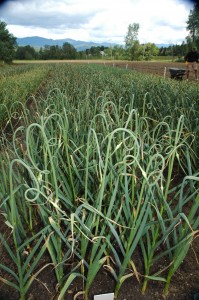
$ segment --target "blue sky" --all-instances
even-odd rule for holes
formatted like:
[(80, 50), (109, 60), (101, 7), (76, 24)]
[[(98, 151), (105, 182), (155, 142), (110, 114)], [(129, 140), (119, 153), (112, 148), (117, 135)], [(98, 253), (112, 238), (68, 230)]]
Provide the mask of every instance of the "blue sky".
[(188, 34), (186, 30), (186, 22), (191, 9), (193, 9), (193, 2), (184, 0), (11, 0), (5, 2), (0, 7), (0, 20), (6, 22), (8, 30), (17, 37), (38, 36), (55, 39), (69, 38), (86, 41), (118, 43), (123, 44), (124, 40), (129, 24), (135, 23), (139, 23), (140, 26), (138, 38), (141, 43), (154, 42), (152, 43), (180, 44)]

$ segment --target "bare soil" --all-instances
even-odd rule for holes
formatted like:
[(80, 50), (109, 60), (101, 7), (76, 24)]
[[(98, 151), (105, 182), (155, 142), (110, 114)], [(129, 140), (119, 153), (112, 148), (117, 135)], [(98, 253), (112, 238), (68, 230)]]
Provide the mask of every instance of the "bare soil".
[[(104, 63), (110, 65), (114, 67), (118, 67), (130, 69), (149, 74), (160, 76), (164, 78), (171, 78), (170, 70), (168, 69), (175, 68), (180, 69), (187, 70), (186, 64), (185, 63), (171, 62), (165, 61), (167, 62), (152, 62), (140, 61), (142, 62), (135, 61), (127, 62), (123, 62), (113, 61), (115, 62)], [(189, 77), (189, 81), (196, 82), (195, 78), (194, 71), (191, 71)], [(182, 78), (182, 80), (186, 80), (186, 70), (185, 73)]]
[[(195, 294), (199, 293), (199, 238), (196, 238), (191, 246), (187, 256), (182, 264), (174, 276), (170, 286), (169, 294), (166, 298), (163, 294), (164, 285), (162, 283), (155, 281), (150, 281), (147, 289), (145, 295), (141, 294), (142, 282), (139, 283), (135, 277), (130, 278), (124, 282), (119, 292), (118, 300), (194, 300), (198, 300), (198, 298), (192, 298)], [(58, 298), (58, 294), (56, 290), (56, 280), (53, 268), (48, 266), (38, 277), (33, 283), (27, 295), (27, 300), (55, 300)], [(91, 287), (90, 291), (89, 300), (93, 300), (95, 295), (114, 292), (115, 282), (109, 273), (102, 269), (98, 274)], [(16, 291), (5, 284), (0, 282), (0, 300), (18, 300), (19, 296)], [(66, 300), (73, 300), (76, 294), (83, 290), (83, 284), (81, 280), (76, 280), (71, 285), (64, 298)], [(2, 244), (0, 247), (0, 252), (1, 262), (10, 267), (11, 262), (6, 252), (2, 250)], [(138, 264), (142, 262), (139, 258), (139, 253), (135, 253), (135, 262)], [(42, 260), (42, 265), (49, 261), (47, 257)], [(80, 300), (83, 299), (81, 294), (75, 299)], [(0, 276), (4, 277), (2, 270), (0, 270)], [(6, 227), (1, 223), (1, 228)]]

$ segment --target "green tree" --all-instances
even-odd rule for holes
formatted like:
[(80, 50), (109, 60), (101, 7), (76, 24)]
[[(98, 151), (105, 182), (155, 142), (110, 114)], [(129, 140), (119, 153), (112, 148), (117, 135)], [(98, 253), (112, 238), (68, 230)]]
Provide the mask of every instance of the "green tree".
[(119, 59), (117, 60), (121, 59), (125, 59), (126, 57), (126, 52), (123, 46), (119, 45), (114, 45), (112, 49), (112, 57), (113, 55), (114, 59)]
[(4, 22), (0, 21), (0, 60), (10, 63), (14, 59), (15, 55), (15, 48), (17, 44), (16, 43), (16, 39), (13, 35), (9, 33), (8, 29), (6, 28), (7, 24)]
[(198, 40), (199, 40), (199, 4), (195, 4), (194, 9), (190, 11), (190, 12), (187, 23), (187, 28), (189, 31), (190, 36), (192, 40), (193, 44)]
[(77, 55), (77, 51), (74, 46), (69, 43), (65, 42), (62, 47), (62, 54), (61, 58), (64, 59), (75, 59)]
[(142, 60), (142, 47), (139, 42), (138, 40), (135, 40), (132, 46), (128, 49), (128, 53), (127, 53), (129, 58), (132, 60)]
[(60, 47), (57, 45), (52, 45), (51, 47), (50, 45), (49, 52), (49, 58), (52, 59), (60, 59), (61, 57), (62, 51), (61, 47)]
[(143, 45), (143, 59), (149, 61), (147, 60), (151, 60), (154, 56), (157, 56), (159, 52), (159, 48), (153, 43), (147, 43)]
[(36, 58), (36, 52), (34, 48), (29, 45), (25, 46), (19, 46), (16, 51), (16, 59), (27, 60), (31, 60)]
[(134, 24), (129, 24), (127, 33), (125, 39), (125, 45), (127, 53), (128, 58), (132, 60), (134, 60), (138, 57), (138, 53), (139, 43), (138, 38), (139, 24), (137, 23), (132, 23)]
[(125, 44), (126, 48), (128, 48), (132, 47), (135, 41), (137, 40), (139, 28), (139, 24), (137, 23), (132, 23), (134, 24), (129, 24), (127, 34), (125, 38)]
[(90, 54), (94, 57), (100, 57), (101, 55), (100, 56), (101, 47), (99, 46), (91, 46), (90, 50)]
[(43, 49), (41, 50), (43, 51), (40, 51), (41, 58), (45, 60), (51, 59), (50, 58), (50, 46), (49, 45), (45, 45)]

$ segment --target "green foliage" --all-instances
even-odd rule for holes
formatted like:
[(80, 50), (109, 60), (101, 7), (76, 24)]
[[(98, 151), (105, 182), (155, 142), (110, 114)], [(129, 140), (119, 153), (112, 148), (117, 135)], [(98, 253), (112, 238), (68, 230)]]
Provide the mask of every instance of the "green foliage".
[(36, 58), (37, 56), (37, 54), (34, 48), (28, 45), (26, 46), (22, 46), (18, 47), (16, 51), (15, 58), (21, 60), (31, 60)]
[(90, 57), (101, 58), (102, 56), (102, 54), (105, 49), (105, 47), (103, 46), (93, 46), (89, 49), (86, 49), (85, 52), (87, 57), (90, 56)]
[(194, 9), (190, 11), (190, 12), (187, 23), (187, 29), (189, 30), (190, 36), (192, 40), (192, 43), (194, 43), (199, 40), (199, 5), (197, 4), (195, 4)]
[(64, 59), (75, 59), (76, 57), (76, 52), (77, 52), (74, 46), (69, 43), (65, 42), (62, 47), (62, 51), (61, 58)]
[(128, 31), (126, 36), (125, 39), (126, 55), (124, 55), (125, 58), (125, 56), (130, 60), (151, 60), (153, 56), (154, 56), (158, 55), (159, 51), (159, 49), (154, 43), (140, 44), (138, 38), (139, 24), (137, 23), (133, 23), (128, 26)]
[(123, 46), (115, 45), (112, 47), (112, 55), (113, 59), (123, 60), (126, 59), (126, 52)]
[(131, 60), (138, 60), (139, 54), (139, 42), (137, 38), (138, 37), (139, 25), (138, 23), (132, 23), (134, 24), (129, 24), (127, 33), (125, 39), (125, 45), (128, 59)]
[(62, 47), (58, 46), (59, 45), (53, 46), (46, 45), (37, 52), (34, 48), (28, 45), (26, 46), (21, 46), (17, 48), (16, 53), (15, 55), (16, 59), (24, 60), (41, 59), (45, 60), (52, 59), (60, 59), (58, 60), (67, 59), (76, 59), (77, 55), (77, 52), (73, 45), (72, 45), (68, 43), (64, 43)]
[(139, 24), (137, 23), (132, 23), (134, 24), (129, 24), (127, 33), (125, 39), (125, 45), (127, 49), (132, 47), (134, 43), (137, 39), (139, 30)]
[(9, 33), (8, 29), (6, 28), (7, 24), (4, 22), (0, 21), (0, 60), (4, 61), (8, 63), (12, 62), (13, 59), (15, 55), (16, 39), (13, 35)]
[(51, 46), (47, 45), (39, 50), (39, 58), (47, 60), (48, 59), (75, 59), (77, 55), (77, 52), (73, 45), (72, 45), (69, 43), (64, 43), (62, 47), (57, 46), (59, 45), (53, 46)]
[[(125, 280), (133, 276), (140, 280), (143, 278), (143, 293), (146, 289), (148, 281), (155, 280), (164, 283), (166, 295), (173, 276), (183, 261), (194, 238), (198, 233), (199, 186), (198, 161), (199, 136), (198, 103), (198, 86), (141, 74), (131, 70), (112, 68), (98, 65), (54, 64), (51, 70), (51, 76), (43, 89), (43, 95), (33, 100), (30, 106), (22, 102), (21, 125), (13, 131), (12, 141), (4, 130), (0, 141), (0, 205), (6, 224), (10, 229), (10, 237), (13, 247), (10, 247), (6, 236), (1, 232), (0, 241), (15, 265), (16, 273), (10, 267), (0, 263), (0, 267), (9, 275), (1, 279), (20, 293), (21, 299), (24, 299), (32, 282), (45, 266), (41, 265), (42, 257), (46, 254), (49, 258), (56, 276), (61, 299), (66, 293), (75, 278), (83, 278), (83, 296), (87, 300), (90, 287), (98, 272), (103, 268), (112, 275), (116, 282), (115, 298)], [(142, 269), (136, 260), (138, 249), (141, 249), (140, 259), (145, 269), (141, 275)], [(12, 113), (7, 123), (14, 127)], [(175, 181), (178, 173), (180, 181)]]
[(142, 44), (143, 52), (143, 59), (146, 60), (150, 60), (155, 56), (157, 56), (159, 52), (159, 48), (153, 43), (148, 43), (143, 45)]
[(21, 106), (31, 95), (37, 92), (38, 88), (41, 83), (46, 77), (50, 70), (49, 65), (47, 66), (38, 65), (30, 65), (20, 66), (13, 68), (4, 68), (0, 74), (1, 81), (0, 79), (0, 127), (10, 118), (14, 118), (16, 122), (20, 122), (20, 116), (16, 113), (19, 111), (21, 112), (18, 114), (26, 115), (26, 108)]

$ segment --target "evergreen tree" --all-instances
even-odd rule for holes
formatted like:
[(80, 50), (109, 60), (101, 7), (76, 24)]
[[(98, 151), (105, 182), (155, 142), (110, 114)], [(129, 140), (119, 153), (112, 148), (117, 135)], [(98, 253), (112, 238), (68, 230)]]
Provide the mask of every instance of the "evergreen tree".
[(193, 44), (194, 43), (198, 40), (199, 40), (199, 4), (195, 4), (194, 9), (190, 11), (190, 12), (187, 23), (187, 29), (189, 30), (190, 36), (192, 40)]

